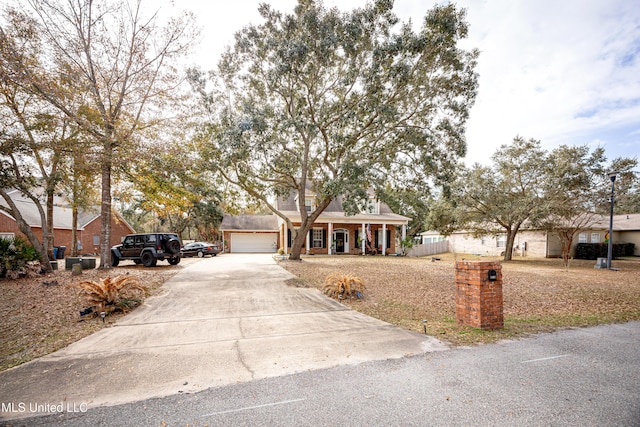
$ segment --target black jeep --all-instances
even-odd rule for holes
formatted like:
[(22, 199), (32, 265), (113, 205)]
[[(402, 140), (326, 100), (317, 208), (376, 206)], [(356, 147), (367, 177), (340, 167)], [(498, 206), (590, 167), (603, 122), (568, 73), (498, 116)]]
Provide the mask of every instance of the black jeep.
[(111, 247), (111, 265), (115, 267), (119, 264), (120, 260), (132, 260), (137, 264), (142, 264), (146, 267), (151, 267), (155, 266), (158, 260), (167, 260), (171, 265), (175, 265), (179, 263), (181, 258), (180, 250), (181, 246), (180, 240), (177, 234), (169, 233), (145, 233), (141, 234), (134, 234), (125, 236), (121, 244)]

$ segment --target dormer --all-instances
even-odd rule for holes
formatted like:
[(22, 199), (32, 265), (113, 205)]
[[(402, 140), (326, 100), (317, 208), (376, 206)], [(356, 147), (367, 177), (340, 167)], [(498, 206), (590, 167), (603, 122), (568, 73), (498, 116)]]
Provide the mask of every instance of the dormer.
[(373, 197), (369, 197), (369, 198), (366, 203), (365, 207), (362, 213), (367, 214), (380, 214), (380, 202)]
[[(304, 205), (307, 212), (308, 213), (310, 213), (316, 209), (316, 194), (308, 191), (306, 192)], [(296, 195), (295, 200), (296, 204), (297, 205), (299, 210), (299, 195)]]

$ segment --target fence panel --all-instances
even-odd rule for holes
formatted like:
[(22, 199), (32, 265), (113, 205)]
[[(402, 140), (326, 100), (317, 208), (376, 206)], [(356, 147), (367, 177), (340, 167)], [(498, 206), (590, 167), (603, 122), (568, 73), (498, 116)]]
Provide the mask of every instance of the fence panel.
[(408, 251), (407, 256), (419, 257), (432, 255), (449, 252), (449, 241), (442, 241), (440, 242), (431, 243), (425, 244), (415, 245)]

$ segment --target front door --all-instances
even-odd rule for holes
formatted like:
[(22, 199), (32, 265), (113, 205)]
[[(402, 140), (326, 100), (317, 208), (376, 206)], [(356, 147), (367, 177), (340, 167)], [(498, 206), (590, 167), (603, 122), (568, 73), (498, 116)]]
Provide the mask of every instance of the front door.
[(345, 233), (341, 231), (337, 231), (335, 234), (335, 242), (336, 244), (335, 249), (336, 253), (344, 253), (345, 251)]

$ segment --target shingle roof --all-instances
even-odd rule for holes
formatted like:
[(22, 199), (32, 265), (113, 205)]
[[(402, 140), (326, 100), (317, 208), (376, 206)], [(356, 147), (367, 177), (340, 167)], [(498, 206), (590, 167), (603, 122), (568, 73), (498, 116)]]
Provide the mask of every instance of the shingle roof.
[[(31, 227), (41, 227), (41, 221), (39, 212), (35, 203), (15, 189), (8, 192), (25, 220)], [(54, 199), (53, 215), (54, 229), (72, 229), (72, 208), (63, 204), (60, 198)], [(79, 210), (78, 217), (78, 229), (82, 230), (87, 225), (94, 220), (100, 215), (98, 207), (90, 207), (88, 208)], [(4, 199), (0, 197), (0, 204), (8, 208), (8, 205)], [(7, 212), (3, 211), (7, 216), (12, 217)]]
[[(620, 215), (613, 215), (613, 231), (631, 231), (640, 230), (640, 214), (624, 214)], [(591, 228), (597, 229), (595, 228), (609, 229), (610, 216), (601, 216), (599, 220)]]
[(276, 215), (224, 215), (220, 227), (221, 230), (228, 231), (234, 230), (253, 231), (271, 231), (278, 232), (278, 223)]
[[(379, 208), (379, 214), (359, 214), (347, 217), (357, 221), (362, 220), (366, 222), (373, 221), (371, 222), (379, 221), (383, 215), (386, 219), (395, 220), (409, 220), (410, 218), (395, 214), (386, 203), (380, 201)], [(298, 209), (298, 205), (296, 201), (297, 192), (292, 190), (287, 198), (282, 197), (277, 200), (276, 206), (281, 212), (290, 217), (299, 217)], [(344, 219), (346, 215), (343, 206), (344, 197), (338, 196), (330, 203), (320, 216), (319, 220), (325, 219)]]

